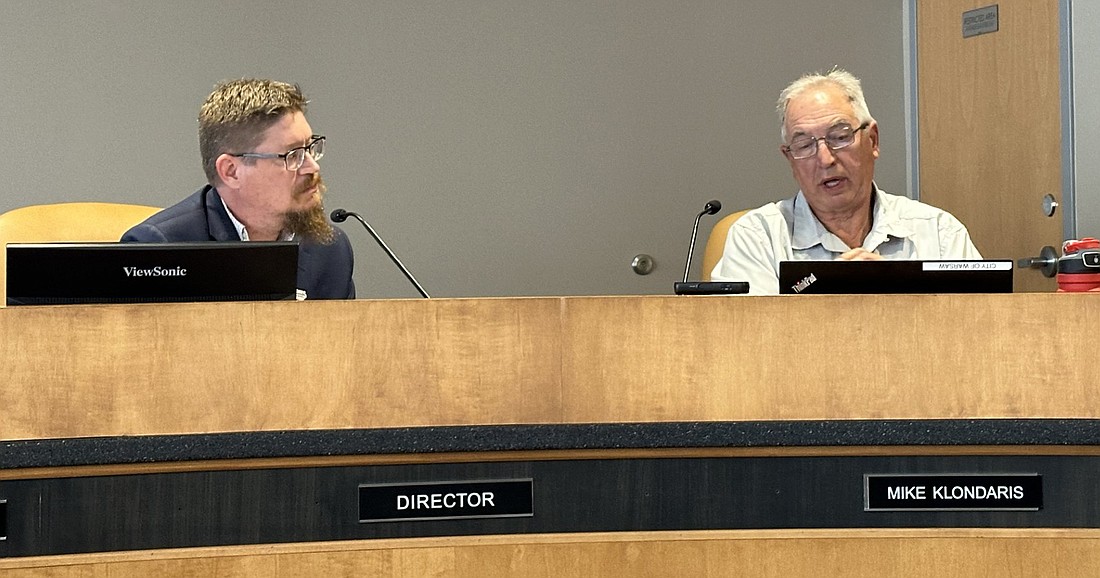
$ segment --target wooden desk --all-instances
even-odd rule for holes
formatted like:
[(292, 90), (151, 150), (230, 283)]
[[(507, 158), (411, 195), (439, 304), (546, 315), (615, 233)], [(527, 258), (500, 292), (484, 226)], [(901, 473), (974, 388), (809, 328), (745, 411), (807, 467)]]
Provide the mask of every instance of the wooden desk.
[[(270, 575), (365, 573), (390, 576), (561, 575), (881, 575), (900, 568), (931, 576), (970, 576), (998, 568), (1037, 576), (1054, 566), (1070, 570), (1100, 566), (1100, 512), (1075, 510), (1092, 495), (1065, 496), (1095, 484), (1099, 380), (1086, 340), (1100, 318), (1100, 301), (1089, 295), (1024, 295), (753, 297), (606, 297), (0, 308), (2, 374), (0, 436), (8, 466), (0, 471), (0, 495), (17, 487), (24, 495), (87, 496), (101, 485), (127, 489), (114, 499), (123, 511), (136, 488), (147, 497), (166, 487), (216, 488), (221, 475), (345, 476), (352, 480), (530, 469), (555, 479), (586, 471), (597, 489), (605, 466), (616, 472), (607, 487), (660, 490), (637, 482), (675, 465), (689, 477), (753, 471), (758, 482), (738, 487), (855, 489), (814, 469), (823, 459), (852, 472), (883, 466), (898, 471), (972, 467), (984, 472), (1043, 466), (1062, 497), (1032, 523), (1026, 515), (940, 518), (934, 530), (897, 516), (862, 522), (857, 511), (847, 511), (846, 522), (799, 524), (803, 510), (786, 511), (782, 530), (743, 521), (776, 513), (764, 507), (750, 516), (699, 522), (656, 517), (620, 532), (582, 529), (623, 523), (611, 514), (588, 521), (581, 510), (558, 518), (579, 522), (565, 533), (476, 526), (440, 526), (434, 537), (386, 537), (373, 529), (360, 539), (277, 543), (207, 542), (211, 546), (0, 559), (0, 569), (15, 573), (109, 572), (113, 575), (244, 573)], [(25, 521), (10, 502), (9, 527)], [(786, 467), (791, 486), (774, 476)]]
[(2, 374), (0, 440), (214, 432), (489, 424), (840, 419), (1100, 418), (1100, 381), (1090, 342), (1100, 319), (1100, 301), (1092, 295), (1016, 294), (1012, 295), (906, 295), (894, 296), (537, 298), (8, 308), (0, 310)]

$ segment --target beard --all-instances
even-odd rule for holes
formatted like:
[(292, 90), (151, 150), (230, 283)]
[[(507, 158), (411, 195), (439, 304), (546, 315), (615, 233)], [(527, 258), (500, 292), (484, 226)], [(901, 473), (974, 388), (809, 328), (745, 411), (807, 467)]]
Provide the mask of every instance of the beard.
[(335, 233), (325, 213), (323, 203), (323, 197), (326, 190), (326, 186), (318, 174), (315, 179), (304, 185), (298, 194), (302, 194), (316, 185), (319, 202), (311, 208), (292, 211), (287, 212), (284, 216), (283, 230), (294, 234), (295, 238), (300, 238), (326, 245), (331, 244), (335, 238)]

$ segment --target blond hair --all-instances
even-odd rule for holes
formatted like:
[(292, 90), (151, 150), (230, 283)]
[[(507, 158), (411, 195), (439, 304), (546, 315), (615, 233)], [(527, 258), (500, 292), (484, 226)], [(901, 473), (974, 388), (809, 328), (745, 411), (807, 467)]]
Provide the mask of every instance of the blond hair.
[(272, 80), (245, 78), (218, 83), (200, 108), (199, 118), (199, 144), (203, 167), (210, 184), (217, 185), (216, 159), (222, 154), (248, 152), (260, 143), (266, 130), (279, 121), (287, 113), (304, 112), (308, 103), (297, 85)]

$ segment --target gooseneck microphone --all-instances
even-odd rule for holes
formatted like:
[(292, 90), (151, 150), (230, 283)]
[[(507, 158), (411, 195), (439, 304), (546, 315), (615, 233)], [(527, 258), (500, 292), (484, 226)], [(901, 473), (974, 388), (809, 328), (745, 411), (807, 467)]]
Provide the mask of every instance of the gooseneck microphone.
[(698, 229), (701, 218), (705, 215), (713, 215), (720, 211), (722, 206), (718, 200), (711, 200), (705, 204), (703, 210), (699, 213), (695, 219), (684, 272), (683, 282), (687, 282), (695, 244), (696, 242)]
[(415, 287), (420, 294), (425, 298), (431, 298), (428, 294), (395, 254), (380, 237), (371, 226), (363, 217), (356, 213), (342, 209), (336, 209), (331, 213), (330, 217), (333, 222), (340, 223), (346, 221), (349, 216), (358, 220), (381, 247), (395, 264)]
[(697, 236), (698, 228), (702, 216), (714, 214), (721, 210), (721, 203), (715, 199), (707, 202), (703, 209), (695, 218), (689, 250), (687, 256), (683, 281), (674, 282), (674, 292), (678, 295), (704, 295), (727, 294), (741, 294), (749, 292), (749, 283), (740, 281), (687, 281)]

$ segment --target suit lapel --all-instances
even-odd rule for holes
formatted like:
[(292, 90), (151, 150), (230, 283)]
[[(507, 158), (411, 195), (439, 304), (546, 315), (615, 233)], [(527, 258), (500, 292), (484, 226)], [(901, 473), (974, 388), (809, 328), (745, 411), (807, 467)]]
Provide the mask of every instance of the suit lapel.
[(208, 230), (211, 240), (218, 241), (239, 241), (240, 237), (235, 228), (216, 189), (208, 185), (203, 193)]

